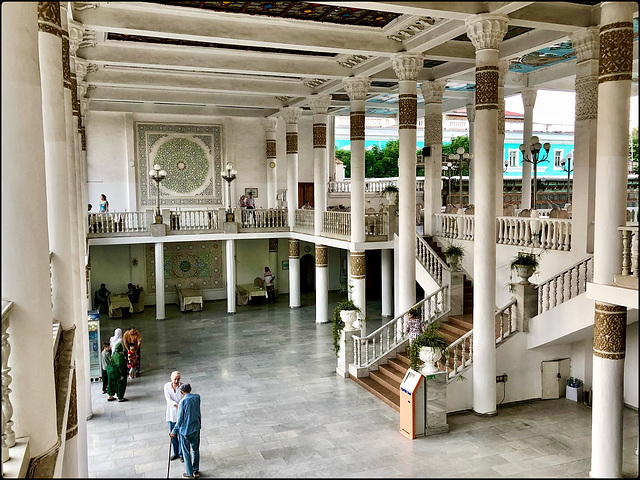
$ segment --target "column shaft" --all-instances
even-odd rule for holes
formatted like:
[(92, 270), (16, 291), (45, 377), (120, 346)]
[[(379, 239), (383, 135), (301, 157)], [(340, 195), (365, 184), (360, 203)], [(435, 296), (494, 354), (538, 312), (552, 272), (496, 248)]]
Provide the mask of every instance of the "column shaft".
[[(475, 105), (467, 105), (466, 107), (467, 119), (469, 123), (469, 153), (474, 153), (475, 149)], [(475, 186), (474, 161), (472, 158), (469, 164), (469, 204), (475, 204)]]
[(316, 298), (316, 315), (315, 319), (316, 323), (326, 323), (329, 321), (328, 300), (328, 290), (329, 286), (328, 281), (328, 247), (318, 244), (315, 247)]
[(41, 206), (46, 192), (45, 180), (42, 97), (39, 69), (37, 8), (33, 2), (11, 2), (2, 5), (2, 159), (2, 266), (2, 298), (15, 302), (10, 314), (9, 340), (12, 346), (9, 361), (12, 378), (13, 428), (17, 437), (29, 435), (31, 457), (38, 456), (56, 444), (57, 438), (52, 342), (52, 329), (51, 294), (49, 280), (49, 243), (47, 227), (47, 211)]
[(314, 214), (314, 233), (317, 237), (321, 234), (323, 213), (326, 209), (327, 173), (327, 111), (330, 105), (331, 96), (323, 94), (321, 95), (316, 94), (308, 97), (309, 105), (313, 113), (313, 146), (314, 178), (314, 198), (313, 202)]
[[(442, 94), (429, 95), (426, 90), (426, 86), (434, 82), (423, 82), (422, 93), (425, 100), (425, 108), (424, 118), (425, 126), (425, 146), (431, 146), (431, 157), (425, 158), (425, 199), (424, 222), (425, 234), (432, 235), (436, 234), (436, 219), (434, 215), (441, 212), (442, 200), (441, 194), (442, 162)], [(444, 91), (444, 85), (441, 90)]]
[(300, 264), (299, 241), (294, 239), (289, 239), (289, 304), (290, 308), (297, 308), (301, 306), (300, 293)]
[(350, 102), (350, 125), (351, 137), (350, 142), (351, 150), (351, 165), (350, 169), (351, 181), (351, 193), (350, 197), (351, 205), (351, 242), (365, 242), (365, 236), (365, 151), (365, 100), (352, 99)]
[(276, 137), (277, 117), (268, 117), (263, 120), (263, 124), (266, 134), (266, 146), (267, 180), (267, 208), (276, 208), (277, 202), (276, 196), (277, 192), (277, 168)]
[(353, 287), (352, 294), (352, 300), (360, 309), (358, 316), (362, 336), (367, 336), (366, 313), (366, 268), (365, 251), (350, 251), (350, 283)]
[[(530, 151), (530, 140), (533, 133), (533, 113), (537, 92), (535, 88), (526, 88), (521, 91), (524, 106), (523, 133), (523, 143), (525, 147), (525, 151), (528, 155)], [(521, 202), (520, 209), (531, 209), (531, 184), (532, 164), (522, 160), (522, 181)]]
[(382, 284), (381, 305), (381, 317), (393, 317), (393, 250), (389, 249), (383, 249), (381, 252), (381, 280)]
[(165, 319), (165, 293), (164, 270), (164, 244), (159, 242), (155, 244), (154, 252), (155, 258), (155, 272), (156, 294), (156, 320), (161, 320)]
[(286, 128), (287, 156), (287, 195), (288, 223), (292, 228), (295, 224), (295, 210), (298, 209), (298, 125), (287, 123)]
[(278, 272), (280, 271), (279, 267), (278, 250), (278, 238), (269, 238), (269, 267), (276, 277), (273, 282), (274, 286), (274, 292), (278, 289), (278, 285), (279, 281), (278, 278), (280, 274)]
[(226, 249), (225, 253), (226, 267), (227, 305), (227, 313), (236, 313), (236, 290), (235, 249), (235, 240), (226, 240)]

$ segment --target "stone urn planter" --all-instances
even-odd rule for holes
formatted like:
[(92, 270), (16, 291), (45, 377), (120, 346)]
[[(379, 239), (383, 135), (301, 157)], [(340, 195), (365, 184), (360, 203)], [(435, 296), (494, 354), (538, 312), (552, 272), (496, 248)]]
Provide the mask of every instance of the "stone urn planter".
[(515, 269), (517, 274), (521, 279), (520, 284), (525, 285), (530, 285), (529, 279), (533, 274), (535, 270), (535, 267), (530, 265), (516, 265)]
[(385, 192), (385, 197), (387, 201), (387, 204), (390, 205), (397, 203), (398, 193), (399, 192), (393, 191), (389, 191)]
[(341, 320), (345, 323), (344, 330), (354, 330), (354, 323), (357, 319), (357, 310), (341, 310), (340, 313)]
[(436, 373), (440, 371), (435, 364), (442, 356), (440, 348), (425, 347), (420, 348), (419, 356), (420, 360), (425, 363), (421, 369), (421, 373), (426, 376)]

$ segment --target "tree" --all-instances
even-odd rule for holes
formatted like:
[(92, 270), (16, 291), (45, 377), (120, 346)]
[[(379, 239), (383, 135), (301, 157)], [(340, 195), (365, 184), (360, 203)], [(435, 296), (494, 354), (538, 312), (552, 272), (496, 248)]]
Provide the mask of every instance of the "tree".
[(344, 163), (345, 167), (345, 177), (350, 177), (350, 151), (346, 150), (339, 149), (335, 149), (335, 158), (337, 158)]
[[(450, 143), (446, 144), (443, 144), (442, 153), (445, 155), (456, 154), (459, 147), (463, 147), (465, 152), (469, 153), (469, 137), (465, 135), (466, 136), (457, 136), (452, 138)], [(462, 175), (467, 177), (468, 173), (468, 160), (462, 162)], [(458, 169), (458, 165), (454, 164), (453, 166), (456, 171), (455, 175), (459, 175)]]
[(630, 153), (629, 157), (632, 163), (633, 169), (633, 173), (638, 174), (639, 170), (639, 150), (639, 146), (638, 127), (634, 127), (632, 131), (630, 141)]

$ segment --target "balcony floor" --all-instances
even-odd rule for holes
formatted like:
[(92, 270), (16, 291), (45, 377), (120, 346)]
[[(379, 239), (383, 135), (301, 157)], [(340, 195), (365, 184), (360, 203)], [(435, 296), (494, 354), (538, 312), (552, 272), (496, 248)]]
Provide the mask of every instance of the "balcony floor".
[[(205, 302), (204, 312), (180, 313), (176, 305), (166, 305), (167, 320), (156, 323), (153, 306), (130, 318), (111, 319), (101, 314), (101, 341), (107, 341), (115, 328), (136, 325), (143, 335), (142, 376), (129, 382), (126, 393), (129, 403), (107, 402), (99, 383), (92, 383), (94, 417), (88, 423), (89, 474), (93, 478), (166, 477), (169, 441), (162, 388), (175, 368), (202, 398), (201, 477), (312, 477), (484, 476), (587, 477), (590, 469), (591, 408), (564, 399), (528, 402), (501, 406), (496, 417), (486, 418), (467, 413), (449, 415), (450, 433), (411, 441), (400, 435), (398, 413), (352, 381), (335, 375), (336, 361), (331, 344), (331, 324), (314, 324), (314, 294), (302, 295), (303, 308), (288, 309), (288, 296), (281, 296), (277, 304), (240, 307), (235, 315), (226, 314), (226, 301)], [(639, 459), (635, 454), (638, 431), (638, 412), (625, 408), (623, 470), (625, 478), (637, 476)], [(171, 463), (171, 478), (181, 478), (185, 466), (177, 460)], [(340, 298), (334, 292), (330, 296), (330, 310)], [(371, 331), (379, 325), (381, 319), (371, 320)], [(368, 309), (379, 312), (379, 304), (370, 303)]]

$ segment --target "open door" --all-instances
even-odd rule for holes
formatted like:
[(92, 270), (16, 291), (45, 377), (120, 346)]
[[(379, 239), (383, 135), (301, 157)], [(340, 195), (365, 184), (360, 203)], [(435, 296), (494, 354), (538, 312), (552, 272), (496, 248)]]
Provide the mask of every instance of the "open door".
[(305, 202), (309, 202), (310, 206), (314, 207), (314, 184), (312, 183), (298, 182), (298, 209), (302, 208)]
[(542, 388), (541, 399), (553, 399), (562, 397), (566, 395), (566, 383), (570, 376), (570, 358), (565, 358), (548, 361), (543, 361), (541, 365), (542, 381)]

